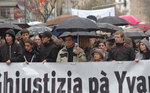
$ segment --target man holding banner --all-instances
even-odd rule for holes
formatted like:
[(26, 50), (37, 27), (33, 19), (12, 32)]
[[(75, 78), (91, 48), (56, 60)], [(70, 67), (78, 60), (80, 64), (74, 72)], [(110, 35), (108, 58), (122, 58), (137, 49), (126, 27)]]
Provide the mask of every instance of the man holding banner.
[(82, 62), (86, 61), (85, 53), (84, 53), (83, 49), (81, 49), (77, 44), (76, 46), (72, 36), (68, 36), (66, 37), (65, 38), (65, 47), (62, 48), (59, 52), (57, 58), (57, 62)]
[(109, 52), (108, 55), (108, 60), (111, 61), (133, 61), (135, 58), (135, 53), (133, 48), (129, 45), (125, 43), (124, 42), (124, 33), (122, 31), (119, 31), (115, 32), (115, 45), (113, 46), (112, 47)]
[(4, 36), (6, 44), (5, 42), (0, 48), (0, 62), (6, 62), (7, 65), (11, 64), (11, 62), (23, 62), (23, 58), (21, 46), (19, 44), (15, 43), (15, 32), (11, 29), (10, 29), (6, 31)]

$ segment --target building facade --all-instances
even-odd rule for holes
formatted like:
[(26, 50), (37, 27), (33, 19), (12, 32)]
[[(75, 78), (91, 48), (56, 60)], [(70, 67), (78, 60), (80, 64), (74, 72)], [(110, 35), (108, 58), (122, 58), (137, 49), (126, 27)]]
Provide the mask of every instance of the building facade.
[(117, 10), (120, 10), (118, 11), (125, 15), (130, 15), (131, 13), (131, 1), (133, 0), (115, 0), (115, 3)]
[(14, 20), (14, 8), (17, 7), (17, 1), (15, 0), (0, 0), (0, 18), (1, 22), (4, 21), (5, 22), (9, 21)]

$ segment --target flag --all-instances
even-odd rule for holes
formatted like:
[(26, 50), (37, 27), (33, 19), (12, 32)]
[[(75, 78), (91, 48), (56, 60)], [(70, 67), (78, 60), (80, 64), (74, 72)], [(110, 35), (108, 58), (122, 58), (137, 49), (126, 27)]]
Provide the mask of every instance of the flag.
[(45, 0), (40, 0), (41, 3), (45, 2)]

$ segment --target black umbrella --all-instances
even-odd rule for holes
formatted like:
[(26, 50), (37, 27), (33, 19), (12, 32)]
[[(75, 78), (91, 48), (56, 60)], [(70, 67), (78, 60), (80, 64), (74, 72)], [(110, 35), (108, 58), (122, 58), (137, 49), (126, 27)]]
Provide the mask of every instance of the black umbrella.
[[(133, 31), (127, 30), (129, 31), (123, 31), (126, 38), (127, 37), (135, 39), (138, 39), (136, 38), (141, 39), (145, 37), (147, 37), (149, 36), (144, 33), (145, 32), (139, 31)], [(113, 35), (110, 35), (112, 36), (107, 39), (109, 41), (113, 41), (115, 38), (114, 33)]]
[(108, 16), (106, 17), (105, 17), (98, 19), (97, 23), (109, 23), (117, 26), (128, 25), (130, 25), (128, 24), (130, 23), (125, 20), (121, 18), (114, 16)]
[(23, 29), (21, 28), (17, 25), (15, 25), (4, 23), (0, 23), (0, 35), (3, 35), (5, 32), (6, 31), (9, 29), (13, 29), (15, 32), (16, 33), (21, 30)]
[(82, 36), (95, 37), (99, 37), (99, 35), (94, 31), (88, 32), (84, 32), (80, 31), (82, 32), (66, 32), (62, 33), (59, 37), (60, 37), (64, 38), (62, 37), (73, 36)]
[(150, 36), (150, 30), (149, 30), (145, 32), (146, 35)]
[(28, 29), (30, 33), (30, 35), (33, 35), (42, 33), (46, 31), (52, 31), (52, 29), (48, 27), (44, 26), (31, 26), (33, 27), (29, 27)]
[(97, 18), (93, 15), (89, 15), (88, 17), (87, 15), (87, 18), (95, 21), (96, 22), (97, 22)]
[(89, 19), (85, 18), (75, 17), (76, 18), (71, 18), (64, 21), (60, 23), (56, 29), (58, 31), (63, 31), (70, 32), (75, 31), (73, 32), (80, 31), (94, 31), (98, 30), (97, 24), (92, 21)]
[(82, 36), (82, 37), (86, 36), (90, 38), (95, 38), (100, 37), (95, 31), (87, 32), (83, 32), (85, 31), (81, 32), (83, 31), (79, 32), (66, 32), (62, 33), (59, 37), (63, 38), (68, 36), (77, 37), (77, 41), (79, 44), (79, 37)]
[(123, 31), (123, 29), (114, 25), (107, 23), (97, 23), (99, 29), (105, 32), (112, 32), (113, 33), (117, 31)]
[(140, 31), (124, 31), (125, 37), (135, 38), (139, 38), (148, 37), (144, 32)]

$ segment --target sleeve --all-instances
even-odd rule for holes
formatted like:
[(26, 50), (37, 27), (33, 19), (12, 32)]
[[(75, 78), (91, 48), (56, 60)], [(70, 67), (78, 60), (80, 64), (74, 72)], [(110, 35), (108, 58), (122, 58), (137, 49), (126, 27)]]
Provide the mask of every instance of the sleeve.
[(133, 48), (131, 47), (130, 52), (131, 50), (129, 57), (131, 62), (132, 61), (135, 59), (135, 52)]
[(49, 54), (45, 59), (47, 62), (56, 62), (57, 54), (58, 54), (58, 50), (57, 46), (54, 46), (51, 50)]
[(23, 56), (23, 52), (21, 46), (17, 44), (16, 47), (17, 51), (16, 56), (10, 59), (12, 63), (13, 62), (23, 62), (24, 60)]
[(111, 61), (114, 60), (112, 50), (111, 48), (108, 53), (108, 57), (107, 61)]
[(61, 62), (61, 56), (60, 58), (61, 49), (58, 53), (57, 57), (56, 62)]
[(87, 61), (86, 56), (83, 50), (80, 48), (81, 53), (79, 55), (79, 62), (86, 62)]
[(1, 47), (0, 48), (0, 62), (2, 62), (2, 58)]

